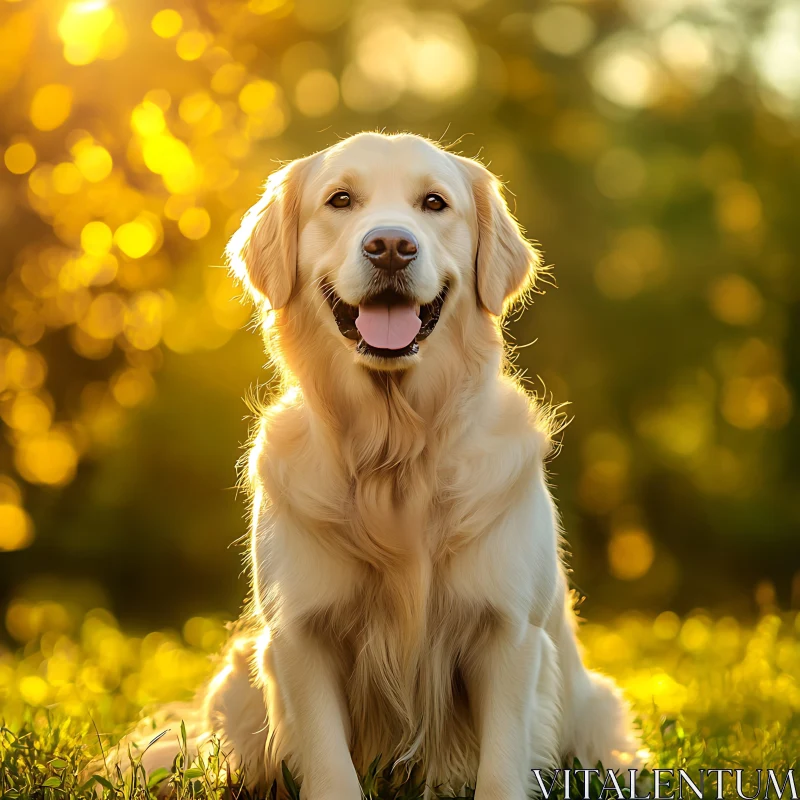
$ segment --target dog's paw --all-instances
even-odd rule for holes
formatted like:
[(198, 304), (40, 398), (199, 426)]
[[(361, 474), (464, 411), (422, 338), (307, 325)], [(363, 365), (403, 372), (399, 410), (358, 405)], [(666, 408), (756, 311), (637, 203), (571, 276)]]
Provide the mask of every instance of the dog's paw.
[(611, 679), (596, 673), (591, 673), (591, 692), (581, 708), (575, 728), (573, 746), (571, 755), (578, 758), (585, 767), (589, 768), (600, 762), (604, 769), (618, 771), (641, 768), (647, 763), (650, 754), (643, 746), (634, 728), (631, 711), (621, 692)]

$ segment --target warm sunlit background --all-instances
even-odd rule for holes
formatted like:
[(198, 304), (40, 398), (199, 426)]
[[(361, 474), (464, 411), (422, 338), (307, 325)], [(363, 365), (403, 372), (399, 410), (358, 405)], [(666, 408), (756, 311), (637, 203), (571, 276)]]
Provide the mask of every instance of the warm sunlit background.
[[(520, 220), (543, 247), (558, 282), (511, 329), (532, 388), (545, 388), (573, 419), (553, 471), (579, 586), (595, 619), (629, 608), (739, 615), (800, 606), (800, 224), (800, 7), (796, 3), (723, 0), (586, 0), (582, 2), (325, 0), (17, 0), (0, 0), (0, 426), (0, 601), (9, 639), (25, 642), (66, 615), (106, 607), (133, 630), (180, 623), (195, 613), (234, 616), (246, 591), (237, 539), (245, 533), (245, 502), (233, 489), (251, 414), (243, 398), (269, 379), (259, 338), (247, 329), (250, 313), (220, 265), (223, 245), (277, 161), (309, 153), (361, 129), (409, 130), (457, 144), (457, 151), (480, 156), (509, 183)], [(212, 650), (220, 632), (198, 620), (190, 637)]]

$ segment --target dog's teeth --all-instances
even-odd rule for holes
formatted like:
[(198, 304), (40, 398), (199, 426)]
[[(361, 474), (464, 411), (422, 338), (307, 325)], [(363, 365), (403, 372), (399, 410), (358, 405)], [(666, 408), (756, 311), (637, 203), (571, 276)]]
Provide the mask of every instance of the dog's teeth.
[(415, 312), (418, 316), (419, 315), (421, 306), (418, 304), (416, 304), (415, 307)]

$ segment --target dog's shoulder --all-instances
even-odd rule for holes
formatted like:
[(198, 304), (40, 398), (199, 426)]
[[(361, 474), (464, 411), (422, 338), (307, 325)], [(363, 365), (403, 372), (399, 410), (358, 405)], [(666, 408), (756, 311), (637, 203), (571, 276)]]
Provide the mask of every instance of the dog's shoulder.
[(309, 450), (310, 426), (308, 420), (308, 414), (300, 392), (290, 390), (260, 409), (255, 434), (252, 439), (249, 460), (249, 468), (251, 477), (264, 479), (271, 475), (276, 478), (285, 471), (300, 467)]
[(461, 460), (464, 455), (479, 456), (491, 461), (497, 458), (508, 464), (515, 461), (536, 464), (542, 463), (551, 451), (551, 430), (547, 410), (536, 397), (525, 391), (517, 381), (510, 377), (501, 376), (491, 385), (490, 390), (475, 398), (469, 410), (469, 418), (456, 446), (455, 457)]

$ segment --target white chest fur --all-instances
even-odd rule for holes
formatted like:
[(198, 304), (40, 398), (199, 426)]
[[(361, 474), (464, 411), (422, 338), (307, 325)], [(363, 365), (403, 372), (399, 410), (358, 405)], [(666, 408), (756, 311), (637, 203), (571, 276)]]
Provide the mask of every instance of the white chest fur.
[(326, 642), (344, 685), (354, 738), (351, 747), (358, 766), (364, 769), (376, 754), (424, 761), (436, 773), (473, 779), (478, 747), (462, 675), (469, 653), (481, 652), (481, 641), (506, 620), (527, 621), (536, 595), (552, 596), (557, 560), (552, 514), (538, 535), (518, 520), (535, 521), (532, 505), (551, 508), (542, 476), (543, 435), (525, 424), (512, 431), (505, 425), (465, 434), (423, 459), (428, 471), (378, 469), (367, 475), (351, 475), (334, 448), (323, 447), (300, 413), (292, 411), (266, 423), (252, 457), (258, 482), (252, 548), (255, 592), (260, 612), (278, 633), (284, 625), (304, 625)]

